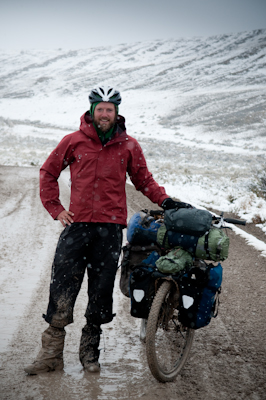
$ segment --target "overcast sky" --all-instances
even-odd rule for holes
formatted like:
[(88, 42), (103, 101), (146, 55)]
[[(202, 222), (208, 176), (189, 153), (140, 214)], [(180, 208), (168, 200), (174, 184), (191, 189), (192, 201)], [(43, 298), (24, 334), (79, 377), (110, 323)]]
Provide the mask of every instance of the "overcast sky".
[(57, 48), (70, 49), (75, 49), (151, 40), (198, 36), (207, 36), (224, 33), (240, 32), (250, 30), (266, 28), (266, 0), (115, 0), (0, 0), (0, 49), (53, 49)]

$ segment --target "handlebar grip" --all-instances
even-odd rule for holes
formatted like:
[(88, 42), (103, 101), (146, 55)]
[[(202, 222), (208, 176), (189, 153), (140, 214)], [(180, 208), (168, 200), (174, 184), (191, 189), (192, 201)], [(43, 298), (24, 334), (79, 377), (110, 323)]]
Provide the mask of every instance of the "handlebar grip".
[(150, 210), (149, 212), (151, 216), (162, 215), (164, 214), (164, 210)]
[(245, 220), (241, 220), (229, 218), (224, 218), (224, 221), (228, 223), (236, 224), (241, 225), (246, 225), (246, 221)]

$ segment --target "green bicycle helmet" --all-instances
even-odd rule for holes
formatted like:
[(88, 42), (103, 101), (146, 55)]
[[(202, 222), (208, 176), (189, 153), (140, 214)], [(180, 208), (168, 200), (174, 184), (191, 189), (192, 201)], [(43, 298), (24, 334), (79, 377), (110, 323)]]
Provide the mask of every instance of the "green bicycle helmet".
[(110, 86), (98, 86), (92, 90), (88, 97), (90, 102), (90, 104), (92, 104), (100, 102), (110, 102), (118, 106), (121, 102), (121, 96), (119, 91)]

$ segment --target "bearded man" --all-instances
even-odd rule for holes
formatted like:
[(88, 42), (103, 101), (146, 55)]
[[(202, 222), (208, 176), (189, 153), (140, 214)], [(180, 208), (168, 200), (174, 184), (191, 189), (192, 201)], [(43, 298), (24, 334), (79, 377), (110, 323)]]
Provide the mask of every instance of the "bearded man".
[[(82, 330), (79, 353), (81, 363), (86, 371), (95, 372), (100, 371), (99, 356), (99, 348), (101, 325), (111, 322), (113, 318), (113, 289), (122, 242), (122, 230), (127, 225), (127, 211), (125, 186), (127, 173), (138, 191), (139, 190), (153, 202), (166, 209), (178, 207), (181, 203), (175, 202), (165, 192), (164, 188), (158, 185), (149, 171), (141, 148), (137, 140), (127, 134), (125, 126), (125, 119), (118, 114), (118, 107), (121, 102), (120, 92), (109, 86), (101, 86), (92, 90), (89, 96), (91, 107), (81, 118), (80, 129), (64, 137), (40, 169), (40, 195), (43, 205), (54, 219), (60, 221), (64, 228), (58, 242), (52, 267), (49, 301), (47, 311), (43, 316), (49, 327), (42, 333), (42, 347), (35, 361), (24, 369), (29, 374), (34, 374), (63, 369), (63, 352), (65, 336), (65, 326), (73, 322), (73, 310), (86, 270), (88, 278), (88, 305), (85, 313), (86, 323)], [(61, 171), (70, 166), (71, 182), (70, 207), (66, 210), (60, 202), (58, 181)]]

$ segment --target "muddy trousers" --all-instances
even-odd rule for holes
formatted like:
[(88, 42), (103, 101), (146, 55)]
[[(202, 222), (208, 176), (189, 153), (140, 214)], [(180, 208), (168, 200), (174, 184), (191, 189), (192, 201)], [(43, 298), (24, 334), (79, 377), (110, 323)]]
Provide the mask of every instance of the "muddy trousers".
[(73, 311), (76, 299), (81, 287), (86, 270), (88, 278), (88, 297), (89, 299), (85, 315), (87, 322), (83, 329), (80, 344), (80, 360), (83, 366), (87, 363), (98, 361), (99, 355), (99, 346), (101, 330), (100, 325), (106, 323), (111, 322), (113, 318), (113, 291), (119, 256), (121, 251), (122, 239), (122, 226), (118, 224), (104, 223), (75, 223), (65, 228), (59, 239), (52, 268), (52, 272), (50, 288), (50, 297), (47, 312), (44, 316), (45, 320), (54, 327), (61, 329), (73, 322)]
[(113, 318), (112, 308), (113, 304), (113, 291), (115, 278), (122, 241), (122, 226), (118, 224), (104, 223), (75, 223), (65, 228), (59, 239), (52, 268), (52, 272), (50, 288), (50, 297), (47, 312), (44, 316), (45, 320), (54, 327), (62, 328), (67, 325), (73, 322), (73, 311), (76, 299), (81, 287), (86, 270), (88, 278), (88, 295), (89, 299), (85, 315), (87, 321), (98, 326), (105, 323), (111, 322)]

